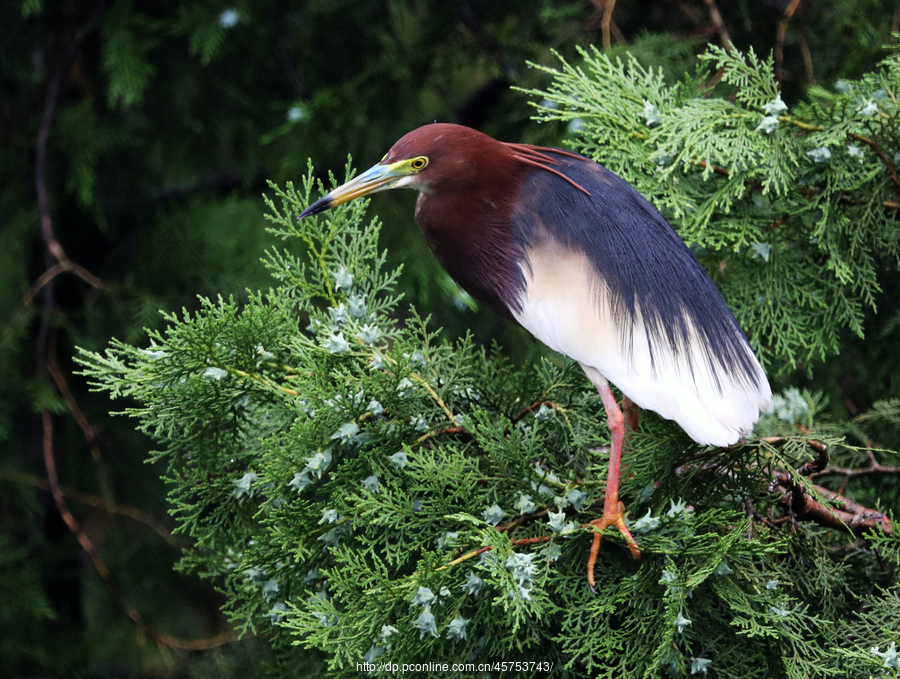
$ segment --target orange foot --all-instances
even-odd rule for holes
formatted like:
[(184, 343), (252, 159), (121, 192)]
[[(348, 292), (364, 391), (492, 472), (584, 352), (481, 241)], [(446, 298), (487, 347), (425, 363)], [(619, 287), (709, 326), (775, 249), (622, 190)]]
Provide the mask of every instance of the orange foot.
[(595, 591), (594, 569), (599, 550), (603, 530), (610, 526), (615, 526), (624, 537), (634, 559), (639, 559), (641, 555), (640, 549), (625, 524), (624, 517), (624, 504), (618, 501), (615, 513), (604, 510), (604, 515), (586, 525), (591, 527), (595, 531), (587, 565), (587, 579), (591, 590)]

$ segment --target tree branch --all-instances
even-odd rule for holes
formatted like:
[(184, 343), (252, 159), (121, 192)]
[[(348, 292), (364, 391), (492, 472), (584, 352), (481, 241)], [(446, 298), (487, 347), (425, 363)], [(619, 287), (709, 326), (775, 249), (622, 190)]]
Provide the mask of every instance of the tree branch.
[[(834, 507), (824, 504), (811, 495), (806, 487), (795, 482), (791, 473), (783, 470), (769, 470), (773, 480), (769, 490), (776, 495), (776, 502), (788, 511), (788, 516), (782, 519), (759, 518), (770, 525), (778, 525), (787, 521), (809, 521), (825, 527), (860, 535), (874, 528), (880, 529), (887, 535), (891, 535), (891, 525), (887, 515), (860, 505), (839, 493), (814, 484), (813, 490), (833, 503)], [(801, 466), (797, 471), (800, 475), (813, 477), (826, 474), (828, 467), (828, 448), (823, 442), (809, 439), (805, 442), (816, 452), (816, 459)], [(717, 464), (703, 465), (712, 471), (730, 478), (734, 478), (734, 471)], [(775, 445), (786, 443), (788, 439), (778, 436), (758, 439), (760, 443)], [(685, 465), (676, 469), (676, 475), (682, 476), (692, 465)], [(890, 471), (894, 468), (884, 468)]]
[[(35, 185), (40, 216), (42, 234), (47, 251), (59, 263), (70, 261), (54, 234), (46, 182), (47, 146), (60, 87), (71, 62), (85, 38), (94, 28), (106, 6), (106, 0), (102, 0), (97, 6), (89, 20), (79, 31), (63, 55), (48, 84), (41, 124), (39, 130), (36, 143), (35, 176)], [(78, 271), (80, 276), (95, 288), (103, 288), (102, 281), (82, 267), (73, 264), (71, 270)]]
[(709, 10), (711, 20), (715, 26), (718, 33), (719, 33), (723, 48), (729, 53), (733, 50), (731, 38), (720, 12), (716, 4), (715, 0), (704, 0)]
[(807, 82), (812, 85), (816, 85), (816, 81), (813, 62), (810, 49), (804, 33), (801, 31), (798, 35), (805, 69)]
[(898, 176), (893, 160), (888, 158), (885, 152), (876, 141), (868, 137), (854, 133), (848, 131), (848, 136), (863, 143), (867, 144), (885, 165), (892, 181), (900, 188), (900, 176)]
[(869, 466), (860, 468), (842, 467), (834, 465), (828, 465), (816, 470), (810, 474), (810, 478), (814, 478), (830, 476), (839, 476), (844, 477), (838, 492), (842, 494), (845, 490), (851, 479), (864, 476), (881, 475), (900, 475), (900, 467), (885, 466), (879, 463), (871, 449), (867, 451), (869, 460)]
[(813, 487), (836, 506), (830, 507), (820, 502), (809, 494), (805, 488), (795, 483), (789, 472), (782, 471), (773, 472), (774, 479), (773, 490), (780, 495), (777, 501), (788, 510), (792, 519), (810, 521), (819, 525), (841, 531), (847, 530), (859, 536), (873, 529), (879, 529), (886, 535), (891, 535), (892, 529), (888, 517), (882, 513), (865, 507), (838, 493), (817, 485)]
[[(183, 549), (184, 545), (155, 517), (132, 506), (119, 504), (109, 505), (104, 498), (63, 486), (58, 486), (64, 497), (79, 503), (91, 506), (111, 514), (127, 517), (150, 528), (175, 549)], [(0, 469), (0, 477), (13, 482), (45, 490), (52, 490), (49, 480), (40, 477), (11, 470)]]
[(46, 409), (41, 412), (43, 431), (43, 454), (47, 475), (47, 483), (57, 508), (64, 521), (90, 559), (94, 567), (104, 584), (110, 597), (136, 625), (141, 634), (151, 638), (159, 645), (184, 650), (203, 650), (217, 647), (235, 640), (239, 638), (239, 632), (232, 630), (204, 639), (184, 639), (170, 635), (159, 630), (145, 621), (139, 611), (127, 604), (107, 567), (95, 546), (69, 510), (58, 477), (53, 446), (53, 430), (51, 413)]
[(774, 53), (775, 78), (779, 83), (782, 82), (784, 74), (783, 64), (784, 58), (784, 43), (787, 29), (792, 17), (799, 7), (801, 0), (791, 0), (785, 11), (784, 15), (778, 26), (776, 37), (776, 43)]

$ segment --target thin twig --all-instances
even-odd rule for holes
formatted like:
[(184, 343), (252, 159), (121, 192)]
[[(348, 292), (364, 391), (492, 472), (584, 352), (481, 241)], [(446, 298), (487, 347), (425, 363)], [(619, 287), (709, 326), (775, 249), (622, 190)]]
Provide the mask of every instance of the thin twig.
[[(892, 181), (900, 188), (900, 176), (898, 176), (894, 163), (875, 140), (866, 136), (851, 132), (847, 132), (847, 136), (868, 145), (885, 165)], [(783, 116), (778, 120), (788, 122), (806, 131), (824, 131), (826, 128), (822, 126), (806, 123), (795, 119), (790, 116)]]
[(530, 412), (536, 408), (542, 405), (547, 405), (554, 408), (559, 407), (555, 403), (548, 401), (536, 401), (522, 410), (516, 415), (512, 418), (512, 422), (517, 422), (523, 417)]
[(460, 425), (442, 399), (426, 380), (417, 373), (410, 373), (409, 377), (423, 386), (434, 401), (438, 404), (455, 427), (459, 427)]
[(854, 133), (848, 131), (848, 136), (869, 146), (885, 165), (888, 170), (889, 175), (892, 181), (900, 188), (900, 177), (897, 172), (894, 163), (876, 141), (868, 137)]
[[(92, 16), (75, 37), (62, 57), (48, 84), (43, 114), (36, 142), (35, 173), (35, 185), (40, 216), (42, 234), (47, 251), (60, 263), (69, 260), (61, 245), (54, 234), (46, 182), (47, 149), (50, 130), (54, 116), (59, 89), (71, 62), (85, 38), (93, 29), (105, 8), (106, 0), (99, 3)], [(102, 280), (79, 266), (81, 277), (94, 287), (103, 288)]]
[[(848, 131), (847, 136), (868, 145), (884, 164), (893, 183), (900, 187), (900, 176), (897, 172), (895, 165), (878, 143), (874, 139)], [(783, 116), (780, 120), (794, 125), (806, 131), (823, 131), (827, 128), (818, 125), (814, 125), (797, 120), (789, 116)], [(703, 160), (691, 160), (690, 162), (698, 167), (705, 168), (709, 167), (713, 172), (726, 176), (730, 176), (730, 169), (718, 166)], [(882, 201), (883, 206), (890, 209), (900, 209), (900, 201)], [(816, 192), (807, 189), (806, 192), (817, 196)]]
[[(108, 513), (127, 517), (146, 526), (155, 532), (164, 540), (176, 549), (181, 549), (185, 546), (159, 521), (149, 514), (132, 506), (119, 504), (109, 505), (104, 498), (62, 486), (58, 487), (65, 498), (100, 509)], [(0, 477), (13, 482), (45, 490), (51, 490), (51, 485), (49, 481), (40, 477), (15, 471), (0, 469)]]
[(108, 506), (114, 506), (115, 502), (109, 477), (97, 440), (97, 432), (95, 428), (88, 420), (78, 405), (59, 366), (56, 356), (57, 352), (56, 347), (57, 332), (50, 333), (50, 340), (46, 355), (46, 366), (70, 410), (82, 430), (96, 467), (98, 479), (103, 496)]
[(69, 510), (59, 484), (53, 449), (53, 434), (52, 419), (49, 411), (45, 409), (41, 413), (43, 432), (43, 445), (44, 461), (48, 478), (48, 484), (58, 510), (64, 521), (70, 530), (76, 537), (84, 550), (88, 555), (98, 573), (105, 582), (110, 581), (111, 575), (95, 547)]
[[(457, 565), (477, 556), (492, 549), (492, 546), (485, 546), (469, 552), (451, 561), (445, 566), (434, 569), (437, 570), (444, 570), (452, 566)], [(536, 536), (536, 537), (511, 540), (510, 544), (514, 546), (522, 546), (547, 542), (551, 540), (553, 536)]]
[(239, 632), (232, 630), (209, 638), (188, 640), (170, 635), (157, 629), (145, 621), (139, 611), (126, 603), (108, 568), (102, 559), (98, 550), (74, 517), (68, 507), (58, 477), (53, 447), (53, 430), (51, 413), (46, 409), (41, 412), (43, 431), (43, 454), (47, 475), (47, 483), (56, 506), (66, 524), (90, 559), (94, 567), (104, 584), (110, 597), (136, 624), (140, 633), (151, 638), (159, 645), (186, 650), (203, 650), (217, 647), (235, 640), (239, 638)]
[[(31, 288), (23, 301), (30, 305), (39, 290), (43, 292), (44, 303), (37, 341), (38, 375), (46, 368), (55, 379), (87, 438), (91, 441), (94, 428), (83, 418), (66, 385), (55, 359), (55, 343), (50, 333), (50, 314), (54, 304), (53, 283), (56, 276), (64, 271), (71, 271), (95, 288), (103, 289), (103, 281), (69, 259), (54, 233), (46, 180), (48, 142), (60, 88), (71, 63), (86, 36), (94, 29), (109, 0), (101, 0), (88, 21), (78, 32), (62, 56), (56, 69), (48, 82), (43, 113), (36, 141), (35, 156), (35, 184), (47, 270)], [(47, 473), (46, 483), (61, 517), (88, 557), (104, 584), (110, 597), (136, 625), (140, 634), (152, 638), (159, 646), (190, 650), (203, 650), (218, 647), (239, 637), (238, 631), (229, 631), (209, 638), (190, 640), (178, 638), (162, 632), (146, 622), (138, 611), (126, 603), (100, 553), (69, 509), (59, 481), (54, 452), (53, 419), (48, 409), (42, 409), (40, 416), (43, 431), (42, 444), (44, 462)], [(102, 502), (105, 509), (112, 512), (115, 507), (109, 498)]]
[(816, 81), (814, 71), (814, 65), (809, 46), (805, 36), (805, 33), (801, 31), (798, 35), (806, 74), (806, 79), (808, 84), (815, 85)]
[(528, 406), (512, 418), (511, 422), (516, 423), (527, 414), (537, 408), (544, 405), (548, 406), (556, 410), (562, 414), (570, 428), (572, 426), (565, 408), (554, 402), (547, 400), (540, 400)]
[(270, 389), (273, 389), (292, 396), (301, 396), (300, 392), (280, 385), (265, 378), (261, 375), (255, 373), (251, 373), (229, 366), (225, 366), (224, 369), (226, 372), (231, 373), (245, 379), (251, 380), (257, 382)]
[(825, 476), (835, 475), (844, 477), (848, 479), (865, 476), (880, 475), (900, 475), (900, 467), (882, 465), (878, 463), (873, 463), (868, 466), (860, 468), (844, 467), (834, 465), (830, 465), (810, 475), (811, 478), (817, 478)]
[[(891, 535), (891, 525), (887, 516), (880, 512), (863, 506), (836, 492), (817, 485), (811, 487), (815, 493), (828, 499), (834, 507), (819, 502), (804, 485), (797, 483), (792, 472), (777, 470), (771, 470), (773, 481), (770, 490), (778, 496), (777, 501), (789, 512), (792, 523), (799, 520), (812, 522), (822, 526), (839, 530), (849, 530), (855, 534), (860, 535), (874, 528), (880, 529), (885, 535)], [(805, 442), (817, 453), (817, 459), (800, 467), (796, 473), (813, 477), (825, 474), (828, 456), (827, 447), (823, 442), (810, 439)], [(727, 478), (735, 478), (735, 471), (716, 463), (708, 463), (702, 467)], [(761, 443), (772, 445), (783, 445), (790, 439), (776, 436), (757, 439)], [(681, 476), (693, 468), (690, 464), (677, 468), (676, 475)]]
[(720, 174), (724, 176), (730, 176), (730, 171), (726, 168), (718, 166), (703, 160), (697, 160), (692, 163), (703, 168), (710, 168), (714, 172)]
[(795, 483), (790, 473), (784, 471), (774, 472), (775, 488), (781, 490), (780, 504), (786, 507), (796, 519), (810, 521), (819, 525), (837, 530), (848, 530), (855, 534), (860, 535), (873, 529), (880, 529), (884, 535), (891, 535), (892, 529), (890, 521), (885, 514), (863, 506), (838, 493), (817, 485), (813, 488), (836, 506), (830, 507), (820, 502), (801, 486)]
[(719, 33), (723, 48), (729, 53), (733, 50), (731, 38), (720, 12), (716, 4), (715, 0), (704, 0), (710, 12), (710, 17), (714, 24), (718, 33)]
[(458, 435), (460, 434), (470, 436), (472, 435), (463, 428), (458, 426), (448, 427), (441, 429), (437, 429), (426, 433), (416, 439), (416, 444), (421, 443), (431, 438), (444, 435)]
[(787, 222), (790, 216), (791, 215), (784, 215), (774, 222), (769, 228), (770, 231), (775, 231)]
[(95, 276), (86, 269), (77, 263), (66, 258), (58, 262), (45, 271), (31, 286), (22, 299), (22, 306), (29, 306), (41, 289), (55, 279), (55, 277), (62, 273), (69, 272), (73, 273), (93, 287), (101, 290), (104, 286), (102, 280)]
[(607, 50), (611, 48), (610, 28), (613, 12), (616, 2), (616, 0), (603, 0), (603, 11), (601, 24), (603, 47)]
[(775, 69), (775, 79), (780, 83), (783, 79), (784, 71), (783, 67), (784, 57), (784, 43), (788, 26), (793, 16), (800, 4), (801, 0), (791, 0), (777, 29), (774, 61)]

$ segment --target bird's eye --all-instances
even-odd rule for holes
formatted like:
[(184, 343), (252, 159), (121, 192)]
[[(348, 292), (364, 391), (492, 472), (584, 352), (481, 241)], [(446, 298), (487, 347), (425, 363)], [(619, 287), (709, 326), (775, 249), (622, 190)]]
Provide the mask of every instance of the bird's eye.
[(425, 168), (429, 162), (427, 157), (421, 156), (423, 157), (418, 157), (412, 160), (410, 164), (410, 167), (415, 170), (421, 170)]

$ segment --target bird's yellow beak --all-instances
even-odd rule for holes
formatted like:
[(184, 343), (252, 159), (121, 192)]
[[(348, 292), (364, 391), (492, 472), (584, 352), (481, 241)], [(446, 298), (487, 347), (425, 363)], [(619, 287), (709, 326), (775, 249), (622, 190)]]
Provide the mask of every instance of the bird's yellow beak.
[(392, 188), (399, 180), (411, 174), (408, 161), (401, 161), (391, 164), (377, 164), (350, 181), (332, 191), (313, 203), (298, 215), (300, 219), (326, 210), (359, 197), (367, 195)]

